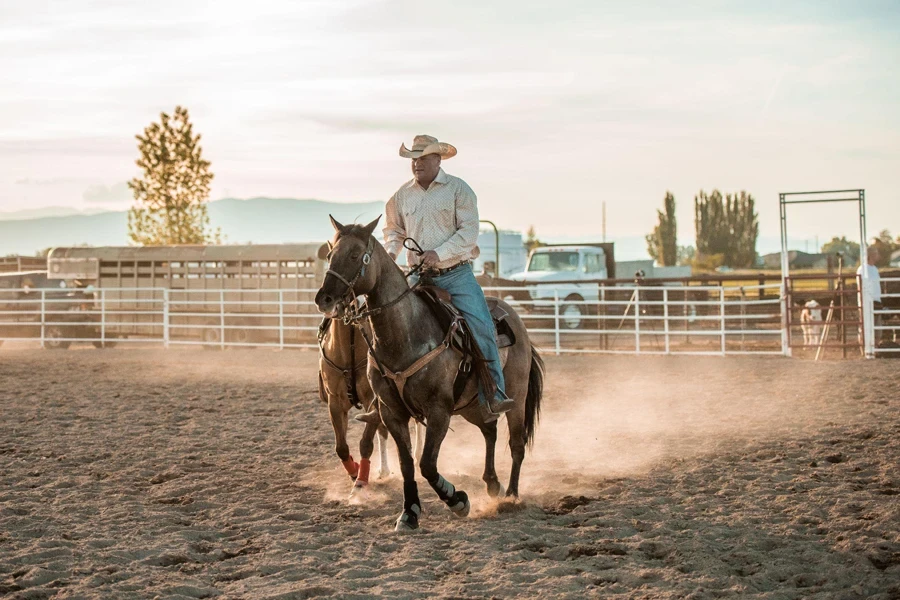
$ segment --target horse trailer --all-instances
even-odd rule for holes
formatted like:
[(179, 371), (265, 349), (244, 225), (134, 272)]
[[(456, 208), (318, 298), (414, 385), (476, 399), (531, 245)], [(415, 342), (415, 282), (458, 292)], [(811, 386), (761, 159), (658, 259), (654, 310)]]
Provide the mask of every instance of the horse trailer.
[(94, 292), (94, 311), (101, 315), (103, 340), (141, 340), (202, 345), (209, 348), (237, 345), (251, 346), (262, 343), (279, 343), (284, 346), (313, 343), (320, 316), (316, 311), (313, 300), (326, 270), (325, 261), (319, 257), (320, 244), (238, 245), (187, 245), (144, 247), (84, 247), (54, 248), (48, 255), (47, 270), (49, 278), (65, 281), (68, 286)]

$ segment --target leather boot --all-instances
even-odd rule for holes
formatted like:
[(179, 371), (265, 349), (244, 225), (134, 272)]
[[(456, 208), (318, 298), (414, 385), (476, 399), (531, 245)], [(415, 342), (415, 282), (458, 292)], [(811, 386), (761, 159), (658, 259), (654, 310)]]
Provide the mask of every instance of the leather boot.
[(497, 420), (500, 415), (512, 409), (515, 405), (515, 400), (507, 397), (501, 392), (497, 392), (503, 396), (502, 398), (495, 398), (489, 401), (486, 405), (481, 403), (482, 418), (484, 423), (489, 423)]

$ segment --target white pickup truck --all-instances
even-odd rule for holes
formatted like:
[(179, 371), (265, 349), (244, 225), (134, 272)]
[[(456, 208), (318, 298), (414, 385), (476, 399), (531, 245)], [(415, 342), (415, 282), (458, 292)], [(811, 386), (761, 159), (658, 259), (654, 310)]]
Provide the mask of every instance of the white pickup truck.
[[(509, 277), (512, 280), (525, 282), (527, 289), (533, 300), (553, 300), (557, 298), (565, 302), (560, 308), (560, 326), (569, 329), (577, 329), (585, 325), (584, 315), (588, 313), (588, 307), (584, 302), (596, 302), (599, 298), (599, 290), (596, 280), (605, 279), (616, 274), (608, 272), (615, 269), (612, 259), (612, 244), (601, 245), (574, 245), (544, 246), (533, 249), (528, 258), (526, 269)], [(528, 305), (522, 308), (530, 312), (553, 312), (553, 306)], [(577, 282), (585, 279), (585, 283)]]

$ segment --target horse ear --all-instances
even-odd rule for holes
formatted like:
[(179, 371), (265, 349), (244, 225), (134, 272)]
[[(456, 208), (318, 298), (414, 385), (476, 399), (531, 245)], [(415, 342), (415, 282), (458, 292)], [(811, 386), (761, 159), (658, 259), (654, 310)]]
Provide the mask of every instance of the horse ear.
[(317, 255), (319, 259), (324, 260), (332, 249), (332, 245), (330, 241), (326, 241), (326, 243), (319, 247)]
[(333, 216), (329, 214), (329, 217), (332, 225), (336, 231), (336, 232), (340, 233), (344, 227), (340, 222), (336, 221)]
[(382, 215), (379, 215), (378, 217), (364, 227), (364, 231), (366, 232), (366, 236), (367, 238), (372, 235)]

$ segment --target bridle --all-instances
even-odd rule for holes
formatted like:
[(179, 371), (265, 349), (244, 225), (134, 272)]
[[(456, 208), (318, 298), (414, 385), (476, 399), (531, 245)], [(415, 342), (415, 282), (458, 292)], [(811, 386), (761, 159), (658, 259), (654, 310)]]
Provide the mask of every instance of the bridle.
[(373, 244), (374, 238), (370, 235), (365, 253), (361, 256), (361, 264), (355, 275), (349, 280), (336, 271), (330, 268), (326, 271), (325, 276), (333, 276), (346, 285), (346, 289), (344, 293), (341, 297), (343, 299), (351, 299), (356, 297), (354, 286), (360, 277), (364, 277), (367, 267), (370, 263), (373, 250)]
[[(370, 235), (366, 250), (361, 259), (361, 264), (355, 275), (349, 280), (337, 272), (329, 268), (324, 276), (332, 275), (346, 285), (346, 290), (340, 298), (344, 300), (345, 312), (342, 321), (346, 324), (353, 324), (359, 326), (361, 321), (379, 313), (396, 304), (417, 288), (422, 283), (421, 279), (405, 290), (397, 297), (380, 306), (363, 310), (362, 306), (354, 305), (351, 301), (358, 296), (355, 291), (354, 286), (360, 277), (364, 277), (366, 269), (370, 262), (373, 250), (373, 239)], [(425, 254), (420, 245), (412, 238), (405, 238), (403, 244), (405, 248), (419, 255)], [(422, 269), (424, 264), (419, 263), (404, 276), (408, 278)]]

